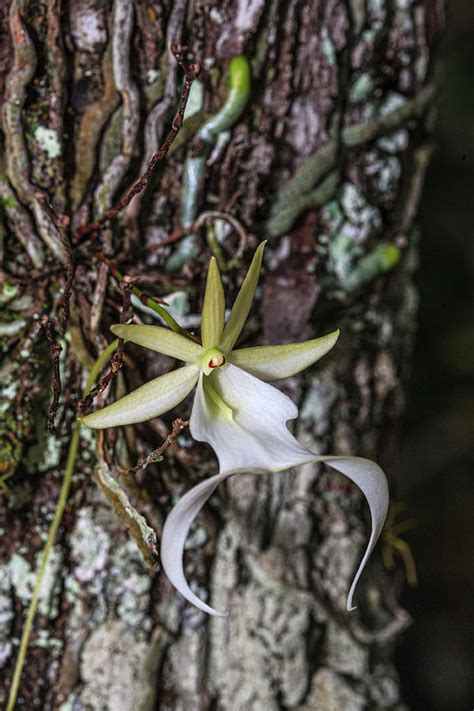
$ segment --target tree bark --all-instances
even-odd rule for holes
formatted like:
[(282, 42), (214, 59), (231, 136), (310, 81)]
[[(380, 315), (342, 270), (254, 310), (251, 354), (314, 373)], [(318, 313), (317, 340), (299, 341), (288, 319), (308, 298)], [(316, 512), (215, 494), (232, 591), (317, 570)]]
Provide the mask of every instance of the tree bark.
[[(248, 345), (301, 340), (341, 328), (341, 342), (318, 366), (280, 385), (301, 407), (294, 433), (315, 452), (366, 455), (385, 466), (396, 501), (397, 430), (416, 320), (416, 212), (430, 151), (435, 52), (443, 16), (442, 0), (288, 0), (227, 0), (216, 2), (97, 0), (10, 0), (0, 8), (3, 109), (2, 221), (0, 239), (3, 316), (0, 331), (3, 345), (1, 451), (2, 566), (0, 570), (0, 694), (7, 695), (38, 560), (56, 504), (84, 373), (110, 340), (109, 325), (119, 320), (124, 289), (98, 251), (148, 292), (170, 302), (187, 328), (196, 328), (206, 265), (212, 252), (218, 254), (228, 297), (234, 298), (258, 241), (269, 238), (261, 287), (243, 342)], [(163, 461), (130, 478), (117, 474), (156, 447), (170, 428), (173, 416), (108, 434), (104, 445), (111, 477), (94, 470), (96, 449), (93, 436), (83, 429), (71, 495), (49, 565), (16, 708), (146, 710), (240, 710), (403, 708), (393, 647), (410, 620), (398, 602), (405, 575), (401, 563), (395, 572), (385, 569), (379, 550), (389, 551), (391, 536), (384, 536), (360, 584), (356, 613), (345, 613), (345, 596), (368, 537), (367, 514), (359, 493), (341, 476), (314, 465), (267, 477), (238, 476), (219, 490), (191, 533), (185, 568), (196, 592), (232, 614), (228, 619), (211, 619), (181, 601), (159, 570), (147, 568), (133, 534), (115, 510), (117, 481), (157, 535), (174, 498), (217, 469), (212, 453), (184, 432)], [(76, 265), (67, 330), (59, 339), (69, 253), (67, 234), (101, 215), (142, 170), (170, 126), (179, 98), (183, 76), (169, 50), (171, 42), (184, 42), (200, 64), (203, 99), (147, 190), (94, 238), (71, 243)], [(238, 235), (225, 219), (209, 218), (182, 239), (183, 166), (187, 157), (205, 154), (195, 130), (226, 101), (228, 60), (245, 53), (252, 67), (252, 91), (245, 111), (216, 139), (194, 198), (198, 216), (209, 209), (234, 216), (243, 228)], [(129, 347), (109, 399), (175, 366), (170, 359)], [(56, 435), (45, 433), (51, 365), (43, 318), (47, 316), (62, 351), (58, 364), (62, 388)], [(45, 194), (55, 213), (69, 217), (59, 229), (50, 219)], [(153, 323), (134, 301), (137, 318)], [(188, 416), (190, 400), (174, 416)]]

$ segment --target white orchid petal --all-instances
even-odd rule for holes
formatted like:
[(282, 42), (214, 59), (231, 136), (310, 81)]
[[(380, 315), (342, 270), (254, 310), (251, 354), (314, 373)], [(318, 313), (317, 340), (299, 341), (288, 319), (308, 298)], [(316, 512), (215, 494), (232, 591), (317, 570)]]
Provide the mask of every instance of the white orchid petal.
[[(287, 428), (286, 422), (296, 417), (298, 413), (296, 405), (283, 393), (233, 365), (229, 364), (214, 371), (209, 378), (209, 385), (223, 402), (223, 407), (218, 408), (203, 386), (203, 376), (201, 376), (197, 389), (190, 421), (190, 432), (195, 439), (209, 443), (216, 453), (222, 471), (231, 469), (250, 468), (259, 468), (271, 470), (284, 469), (307, 460), (308, 452), (300, 445)], [(231, 416), (223, 414), (225, 407)]]
[(276, 346), (269, 346), (246, 348), (233, 351), (229, 356), (230, 362), (263, 380), (268, 381), (283, 379), (291, 376), (309, 367), (327, 353), (335, 345), (340, 332), (337, 330), (325, 336), (299, 343), (295, 343)]
[(198, 363), (203, 355), (203, 348), (198, 344), (181, 335), (174, 332), (169, 329), (158, 326), (150, 325), (122, 324), (116, 324), (111, 326), (111, 330), (117, 337), (121, 338), (126, 342), (130, 342), (171, 357), (190, 363)]
[(347, 599), (347, 611), (356, 609), (353, 605), (353, 597), (358, 581), (373, 550), (383, 528), (389, 506), (389, 494), (387, 480), (381, 467), (372, 461), (361, 457), (341, 456), (321, 456), (314, 459), (314, 461), (324, 462), (351, 480), (362, 492), (368, 503), (371, 516), (371, 534), (367, 548), (352, 582)]
[(188, 365), (159, 377), (143, 385), (114, 403), (100, 410), (94, 412), (79, 419), (83, 424), (93, 428), (100, 429), (142, 422), (157, 417), (178, 405), (189, 393), (197, 382), (199, 373), (199, 365)]
[(225, 326), (222, 340), (219, 346), (225, 353), (230, 352), (237, 340), (247, 319), (252, 303), (260, 273), (263, 253), (266, 243), (266, 240), (260, 244), (255, 253), (250, 266), (232, 309), (229, 319)]
[(222, 337), (224, 327), (225, 301), (222, 283), (218, 266), (214, 256), (210, 262), (207, 278), (202, 313), (201, 333), (204, 350), (217, 347)]
[(195, 486), (186, 493), (174, 507), (165, 522), (161, 539), (161, 563), (168, 578), (177, 590), (190, 602), (201, 610), (211, 615), (225, 617), (228, 613), (219, 612), (200, 600), (191, 590), (185, 578), (183, 564), (184, 544), (190, 528), (193, 522), (219, 483), (230, 475), (226, 472), (207, 479)]
[[(184, 598), (208, 614), (224, 617), (229, 613), (219, 612), (200, 600), (190, 589), (184, 574), (183, 561), (185, 540), (192, 524), (206, 502), (219, 484), (228, 478), (237, 474), (246, 473), (260, 474), (269, 472), (268, 470), (252, 468), (227, 470), (204, 481), (194, 487), (184, 495), (172, 510), (164, 525), (161, 542), (161, 558), (164, 571), (173, 585)], [(355, 609), (352, 602), (356, 585), (379, 536), (385, 520), (388, 507), (388, 487), (384, 473), (378, 465), (371, 461), (363, 458), (343, 456), (317, 456), (306, 450), (308, 462), (323, 462), (346, 476), (359, 487), (368, 501), (372, 522), (372, 529), (368, 546), (351, 585), (347, 600), (347, 611)]]

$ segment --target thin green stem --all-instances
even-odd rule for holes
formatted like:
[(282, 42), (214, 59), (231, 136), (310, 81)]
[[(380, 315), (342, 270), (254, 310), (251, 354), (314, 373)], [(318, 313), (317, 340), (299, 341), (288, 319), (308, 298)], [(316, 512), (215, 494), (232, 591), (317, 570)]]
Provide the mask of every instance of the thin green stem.
[[(143, 293), (137, 286), (132, 286), (132, 292), (140, 301), (153, 310), (163, 319), (170, 329), (177, 333), (186, 337), (190, 336), (175, 320), (172, 315), (151, 297)], [(111, 271), (112, 276), (120, 283), (123, 282), (125, 277), (109, 259), (103, 255), (99, 254), (97, 256), (108, 266)]]
[[(54, 516), (48, 532), (48, 536), (43, 550), (32, 596), (26, 617), (15, 667), (6, 711), (14, 711), (21, 678), (34, 621), (40, 598), (42, 585), (53, 545), (63, 516), (70, 490), (80, 438), (81, 425), (78, 420), (74, 424), (70, 441), (63, 482), (61, 488)], [(111, 355), (117, 348), (118, 340), (114, 340), (98, 357), (91, 369), (83, 396), (88, 394), (95, 382), (103, 366)]]

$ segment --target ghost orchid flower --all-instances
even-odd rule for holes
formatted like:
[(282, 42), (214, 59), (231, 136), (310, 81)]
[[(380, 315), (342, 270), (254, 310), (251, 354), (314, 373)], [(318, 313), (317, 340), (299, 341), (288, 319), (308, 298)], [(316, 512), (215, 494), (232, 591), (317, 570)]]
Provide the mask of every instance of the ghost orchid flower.
[(190, 421), (190, 432), (195, 439), (210, 444), (218, 457), (220, 472), (195, 486), (180, 499), (166, 520), (162, 535), (161, 554), (163, 568), (173, 585), (188, 601), (209, 614), (226, 617), (200, 600), (189, 587), (183, 572), (184, 541), (194, 520), (219, 483), (236, 474), (277, 472), (308, 462), (323, 462), (347, 477), (361, 489), (368, 503), (372, 521), (372, 530), (368, 545), (348, 593), (347, 610), (353, 610), (352, 599), (357, 582), (381, 532), (388, 508), (388, 489), (385, 475), (378, 465), (367, 459), (345, 456), (318, 456), (301, 445), (289, 431), (285, 423), (297, 417), (298, 409), (291, 399), (268, 383), (294, 375), (313, 364), (333, 347), (339, 335), (339, 331), (301, 343), (238, 349), (234, 347), (248, 316), (259, 276), (265, 242), (257, 250), (227, 322), (224, 317), (225, 309), (224, 293), (216, 259), (212, 259), (208, 271), (202, 315), (202, 345), (159, 326), (115, 325), (111, 330), (118, 337), (185, 362), (183, 367), (152, 380), (114, 403), (81, 419), (83, 423), (93, 428), (104, 428), (141, 422), (158, 416), (175, 407), (197, 386)]

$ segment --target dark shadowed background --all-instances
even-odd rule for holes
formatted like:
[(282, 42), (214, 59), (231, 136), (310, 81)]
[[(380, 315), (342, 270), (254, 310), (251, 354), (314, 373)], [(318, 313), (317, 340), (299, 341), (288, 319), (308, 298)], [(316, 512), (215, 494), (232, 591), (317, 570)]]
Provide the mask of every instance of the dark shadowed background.
[(449, 3), (446, 34), (443, 49), (443, 71), (435, 134), (436, 148), (427, 177), (421, 211), (421, 244), (418, 283), (420, 299), (418, 336), (411, 382), (408, 391), (401, 461), (402, 495), (417, 526), (406, 536), (416, 560), (419, 585), (408, 592), (404, 601), (416, 620), (399, 650), (399, 662), (404, 682), (406, 700), (413, 710), (466, 710), (474, 708), (473, 674), (474, 580), (472, 520), (474, 507), (473, 477), (474, 467), (474, 168), (474, 1), (456, 0)]

